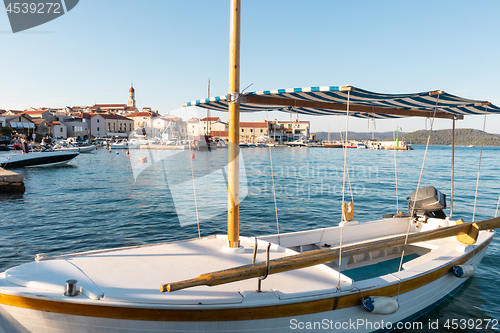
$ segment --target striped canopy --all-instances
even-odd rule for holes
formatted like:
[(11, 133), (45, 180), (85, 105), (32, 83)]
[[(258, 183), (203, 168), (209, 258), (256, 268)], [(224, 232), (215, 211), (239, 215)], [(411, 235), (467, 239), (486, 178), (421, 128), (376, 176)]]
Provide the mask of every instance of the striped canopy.
[[(435, 118), (463, 119), (463, 115), (473, 115), (489, 113), (500, 114), (500, 108), (488, 102), (468, 99), (452, 95), (438, 90), (418, 93), (402, 94), (387, 94), (377, 93), (350, 86), (325, 86), (321, 87), (295, 88), (253, 92), (240, 95), (240, 112), (271, 111), (280, 111), (311, 115), (345, 115), (349, 106), (349, 115), (364, 118), (393, 118), (414, 116), (425, 117), (433, 117), (436, 110)], [(227, 112), (229, 103), (227, 95), (186, 103), (185, 106), (195, 106)]]

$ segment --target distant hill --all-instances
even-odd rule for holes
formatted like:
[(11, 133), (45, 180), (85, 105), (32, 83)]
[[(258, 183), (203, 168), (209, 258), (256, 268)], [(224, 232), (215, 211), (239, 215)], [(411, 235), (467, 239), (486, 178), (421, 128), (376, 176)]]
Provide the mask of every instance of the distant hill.
[[(348, 140), (367, 140), (372, 139), (372, 132), (348, 132)], [(374, 132), (374, 140), (384, 140), (393, 138), (393, 132), (391, 131), (389, 132)], [(328, 140), (328, 132), (316, 132), (316, 139), (323, 140)], [(330, 132), (330, 140), (340, 140), (340, 134), (337, 132)], [(405, 134), (408, 132), (399, 132), (399, 136)], [(342, 135), (346, 135), (344, 131)]]
[[(480, 130), (472, 129), (456, 129), (455, 144), (457, 146), (463, 146), (472, 145), (479, 146), (483, 144), (486, 146), (500, 146), (500, 135), (487, 133)], [(452, 132), (451, 128), (446, 130), (436, 130), (431, 133), (430, 145), (452, 145)], [(410, 144), (426, 144), (429, 133), (429, 131), (423, 130), (417, 131), (403, 135), (402, 140)]]

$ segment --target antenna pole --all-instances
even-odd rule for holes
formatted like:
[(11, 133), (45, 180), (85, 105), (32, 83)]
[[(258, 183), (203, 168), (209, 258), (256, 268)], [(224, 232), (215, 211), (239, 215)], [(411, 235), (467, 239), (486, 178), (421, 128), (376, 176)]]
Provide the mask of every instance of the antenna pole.
[(230, 49), (229, 92), (228, 96), (229, 104), (229, 124), (228, 171), (228, 244), (230, 248), (238, 248), (240, 244), (239, 237), (239, 127), (240, 117), (239, 113), (240, 109), (239, 98), (240, 82), (240, 36), (241, 0), (231, 0), (230, 40)]

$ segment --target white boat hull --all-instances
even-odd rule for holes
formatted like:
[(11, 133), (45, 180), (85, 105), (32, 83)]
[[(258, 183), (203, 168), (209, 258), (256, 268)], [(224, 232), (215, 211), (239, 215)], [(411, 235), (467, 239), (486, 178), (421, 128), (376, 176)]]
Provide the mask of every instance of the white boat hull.
[[(369, 314), (360, 306), (304, 315), (286, 316), (278, 318), (249, 320), (197, 321), (193, 315), (193, 321), (175, 321), (174, 314), (164, 322), (160, 312), (155, 320), (118, 319), (55, 313), (4, 305), (0, 305), (0, 333), (2, 328), (6, 333), (15, 332), (85, 332), (94, 333), (99, 332), (114, 333), (137, 332), (251, 332), (288, 332), (296, 330), (303, 330), (307, 327), (316, 327), (309, 331), (342, 332), (348, 331), (363, 332), (371, 332), (383, 329), (392, 328), (412, 320), (431, 309), (452, 294), (468, 280), (454, 277), (451, 273), (425, 286), (398, 296), (400, 307), (394, 315), (375, 315)], [(487, 249), (485, 249), (468, 262), (477, 267)], [(221, 313), (228, 310), (220, 308)], [(331, 299), (332, 305), (335, 300)]]
[(53, 149), (56, 151), (67, 151), (83, 153), (88, 153), (93, 151), (96, 150), (96, 146), (92, 145), (91, 146), (73, 147), (65, 148)]
[[(189, 257), (189, 268), (206, 264), (201, 272), (213, 269), (213, 264), (234, 266), (234, 257), (220, 248), (228, 239), (221, 236), (189, 241), (111, 250), (98, 251), (60, 257), (17, 266), (0, 274), (0, 328), (7, 332), (252, 332), (288, 332), (312, 325), (321, 325), (321, 332), (371, 332), (391, 327), (381, 327), (381, 322), (395, 324), (414, 319), (432, 308), (460, 287), (468, 279), (455, 277), (450, 269), (457, 264), (470, 264), (477, 268), (495, 233), (491, 231), (481, 231), (475, 246), (465, 246), (452, 237), (412, 245), (415, 253), (421, 252), (418, 257), (405, 262), (402, 270), (365, 279), (352, 280), (346, 275), (350, 268), (343, 270), (340, 293), (337, 289), (339, 273), (330, 266), (319, 265), (269, 276), (263, 283), (263, 293), (256, 293), (256, 278), (213, 287), (202, 286), (162, 295), (157, 288), (169, 275), (195, 277), (200, 273), (186, 272), (181, 267)], [(280, 235), (281, 243), (289, 249), (274, 245), (273, 258), (295, 254), (292, 244), (322, 244), (325, 240), (331, 245), (340, 230), (336, 227)], [(406, 224), (405, 219), (392, 219), (344, 226), (344, 240), (356, 243), (359, 231), (363, 230), (373, 238), (380, 237), (392, 227), (391, 233), (400, 235)], [(400, 308), (392, 315), (371, 314), (363, 310), (360, 289), (365, 296), (381, 296), (397, 298)], [(69, 278), (78, 279), (84, 293), (76, 297), (63, 297), (64, 283)], [(243, 237), (241, 241), (247, 250), (238, 255), (238, 263), (246, 263), (252, 256), (252, 239)], [(344, 258), (353, 268), (364, 260), (377, 263), (378, 250), (371, 259), (357, 258)], [(273, 242), (276, 235), (260, 237), (258, 257), (262, 259), (262, 245)], [(383, 250), (378, 258), (398, 258), (395, 252)], [(46, 268), (45, 277), (35, 270)], [(168, 260), (168, 265), (159, 265), (158, 261)], [(436, 226), (445, 220), (437, 220), (433, 222)], [(203, 255), (195, 255), (199, 250)]]

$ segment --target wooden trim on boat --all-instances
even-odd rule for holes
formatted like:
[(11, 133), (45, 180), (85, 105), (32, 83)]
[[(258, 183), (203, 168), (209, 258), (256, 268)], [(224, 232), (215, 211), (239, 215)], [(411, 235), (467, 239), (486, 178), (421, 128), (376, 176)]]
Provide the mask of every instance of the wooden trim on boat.
[[(213, 309), (162, 309), (126, 307), (107, 305), (99, 305), (79, 304), (71, 302), (53, 301), (44, 299), (9, 295), (0, 293), (0, 304), (22, 308), (71, 315), (104, 318), (151, 321), (193, 322), (198, 321), (234, 321), (277, 318), (324, 312), (357, 306), (361, 306), (361, 292), (354, 293), (342, 296), (337, 296), (316, 300), (259, 307), (236, 307)], [(453, 266), (465, 263), (488, 246), (492, 242), (492, 236), (474, 251), (454, 261), (443, 267), (416, 278), (401, 282), (400, 289), (400, 294), (407, 293), (439, 279), (450, 273)], [(363, 292), (363, 297), (374, 296), (396, 296), (398, 292), (398, 283)]]

